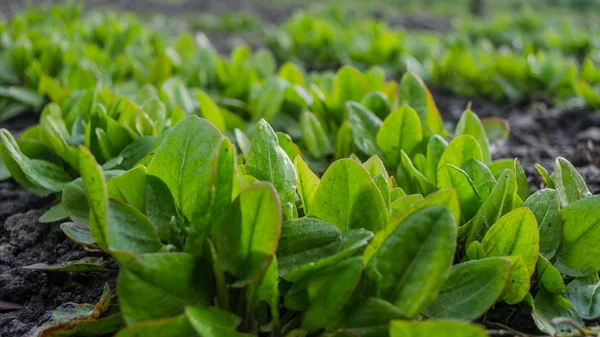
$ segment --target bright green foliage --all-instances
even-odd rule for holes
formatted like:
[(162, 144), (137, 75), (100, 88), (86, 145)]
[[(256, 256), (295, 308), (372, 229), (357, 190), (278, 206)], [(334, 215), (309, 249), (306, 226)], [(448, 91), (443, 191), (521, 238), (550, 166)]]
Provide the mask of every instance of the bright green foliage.
[(350, 229), (356, 229), (363, 228), (374, 231), (381, 229), (387, 224), (388, 216), (384, 200), (377, 187), (370, 177), (366, 169), (356, 162), (350, 159), (342, 159), (332, 164), (323, 176), (315, 194), (312, 208), (308, 216), (313, 216), (329, 222), (338, 227), (342, 233)]
[[(552, 175), (537, 165), (546, 188), (531, 195), (525, 168), (514, 158), (492, 160), (492, 149), (508, 140), (508, 122), (497, 118), (479, 119), (469, 106), (456, 125), (454, 135), (449, 134), (425, 81), (458, 94), (495, 99), (523, 99), (542, 94), (558, 102), (579, 94), (591, 105), (597, 105), (600, 72), (592, 53), (597, 46), (579, 31), (548, 30), (527, 16), (494, 23), (511, 33), (503, 34), (475, 20), (443, 43), (430, 34), (408, 34), (369, 19), (359, 23), (338, 13), (293, 16), (287, 23), (264, 32), (264, 43), (273, 50), (239, 46), (228, 56), (219, 55), (205, 38), (187, 33), (177, 36), (168, 24), (157, 32), (134, 17), (99, 13), (81, 14), (78, 6), (29, 9), (0, 24), (3, 55), (0, 66), (0, 121), (28, 110), (40, 113), (39, 123), (16, 137), (6, 130), (0, 130), (0, 179), (11, 177), (24, 188), (41, 196), (57, 195), (57, 202), (40, 220), (47, 223), (66, 220), (59, 228), (73, 241), (111, 255), (120, 267), (117, 283), (118, 303), (107, 312), (109, 295), (104, 294), (98, 305), (74, 305), (75, 316), (58, 307), (56, 319), (43, 324), (44, 329), (72, 323), (80, 335), (152, 336), (443, 336), (483, 336), (483, 329), (467, 323), (486, 315), (479, 323), (493, 325), (498, 309), (529, 313), (542, 333), (554, 334), (570, 327), (553, 319), (566, 316), (578, 325), (600, 316), (596, 291), (600, 267), (598, 197), (592, 195), (574, 165), (559, 157)], [(107, 272), (104, 257), (51, 264), (33, 264), (31, 270)], [(302, 68), (339, 71), (306, 72)]]

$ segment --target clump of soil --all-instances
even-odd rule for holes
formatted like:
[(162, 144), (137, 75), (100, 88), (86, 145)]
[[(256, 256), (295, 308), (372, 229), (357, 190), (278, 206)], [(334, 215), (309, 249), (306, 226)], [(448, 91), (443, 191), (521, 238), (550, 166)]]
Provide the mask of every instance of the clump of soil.
[(13, 181), (0, 183), (0, 300), (21, 306), (22, 309), (0, 313), (0, 336), (22, 336), (34, 326), (44, 322), (44, 313), (67, 302), (80, 303), (95, 303), (99, 298), (106, 281), (113, 289), (115, 285), (115, 274), (99, 273), (70, 273), (48, 272), (24, 269), (21, 267), (41, 262), (51, 264), (75, 260), (92, 255), (81, 246), (67, 239), (57, 226), (39, 223), (38, 218), (50, 205), (50, 198), (39, 198), (18, 188)]

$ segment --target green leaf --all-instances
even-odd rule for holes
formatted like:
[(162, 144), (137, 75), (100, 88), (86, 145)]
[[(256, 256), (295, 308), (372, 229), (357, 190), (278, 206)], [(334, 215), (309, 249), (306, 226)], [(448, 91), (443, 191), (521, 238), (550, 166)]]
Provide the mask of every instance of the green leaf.
[(401, 215), (410, 207), (414, 204), (423, 199), (423, 196), (419, 194), (412, 195), (408, 195), (398, 199), (393, 202), (390, 207), (391, 211), (391, 220)]
[(281, 201), (282, 212), (284, 219), (288, 219), (292, 218), (297, 182), (296, 172), (293, 164), (291, 160), (279, 145), (277, 137), (270, 125), (263, 119), (256, 124), (253, 135), (251, 148), (246, 166), (246, 173), (260, 180), (271, 182), (275, 188)]
[(545, 289), (554, 294), (564, 294), (566, 290), (564, 281), (561, 275), (558, 271), (550, 262), (540, 255), (537, 264), (537, 277), (540, 283)]
[(482, 161), (483, 155), (478, 142), (472, 135), (462, 135), (453, 139), (448, 145), (439, 161), (437, 168), (439, 170), (443, 165), (448, 164), (461, 168), (471, 159)]
[(581, 326), (585, 325), (571, 303), (562, 296), (553, 294), (542, 288), (541, 288), (536, 295), (534, 301), (528, 300), (529, 304), (532, 309), (532, 316), (535, 323), (540, 330), (549, 334), (552, 335), (571, 332), (573, 328), (569, 323), (562, 323), (557, 326), (552, 322), (552, 320), (559, 317), (569, 319)]
[(443, 284), (451, 267), (456, 245), (456, 236), (457, 230), (452, 214), (447, 208), (438, 206), (429, 206), (414, 213), (401, 222), (394, 231), (385, 240), (370, 260), (365, 270), (365, 288), (368, 293), (387, 300), (394, 304), (409, 317), (415, 317), (432, 302)]
[(376, 231), (384, 227), (388, 220), (388, 214), (383, 197), (370, 177), (368, 171), (360, 164), (350, 159), (342, 159), (333, 163), (324, 174), (315, 194), (314, 200), (309, 215), (322, 219), (336, 226), (344, 233), (349, 229), (365, 228), (372, 231)]
[(429, 181), (414, 165), (407, 154), (401, 149), (401, 161), (402, 165), (398, 167), (398, 171), (402, 170), (407, 173), (414, 185), (416, 185), (417, 192), (424, 195), (429, 195), (437, 190), (436, 186)]
[(562, 244), (555, 256), (556, 260), (554, 266), (562, 273), (575, 277), (585, 276), (600, 269), (600, 247), (596, 243), (600, 238), (600, 213), (596, 208), (600, 200), (600, 196), (591, 196), (571, 203), (561, 210), (562, 228)]
[(462, 115), (458, 122), (456, 126), (455, 134), (456, 136), (465, 135), (470, 135), (474, 137), (477, 141), (480, 146), (482, 153), (483, 162), (487, 164), (491, 163), (492, 158), (491, 155), (489, 141), (487, 136), (486, 131), (481, 121), (475, 113), (468, 108)]
[(334, 329), (342, 329), (347, 332), (350, 329), (357, 329), (371, 327), (388, 326), (390, 321), (394, 319), (407, 319), (406, 315), (393, 304), (381, 299), (372, 297), (365, 298), (361, 297), (355, 297), (346, 305), (341, 315), (341, 317), (335, 325)]
[(184, 112), (187, 115), (191, 114), (194, 110), (194, 106), (193, 101), (185, 86), (183, 82), (180, 78), (176, 77), (172, 77), (163, 82), (160, 89), (165, 95), (167, 99), (168, 105), (168, 110), (172, 109), (176, 105), (180, 107)]
[(195, 331), (202, 337), (250, 337), (253, 335), (237, 332), (236, 329), (241, 323), (241, 319), (235, 315), (231, 313), (215, 307), (204, 307), (206, 308), (188, 306), (185, 310), (190, 323)]
[(517, 194), (522, 200), (526, 200), (530, 194), (530, 190), (526, 175), (523, 168), (518, 160), (519, 159), (501, 159), (493, 162), (489, 165), (489, 168), (496, 178), (500, 176), (504, 170), (508, 169), (515, 173), (516, 178), (517, 182)]
[[(446, 207), (451, 211), (456, 227), (458, 227), (460, 216), (460, 209), (458, 197), (455, 190), (451, 190), (444, 190), (433, 193), (421, 200), (415, 202), (397, 217), (390, 221), (386, 227), (376, 233), (374, 238), (365, 250), (365, 251), (363, 260), (366, 266), (375, 252), (378, 251), (381, 245), (391, 233), (393, 233), (402, 222), (408, 217), (416, 212), (429, 206), (442, 206)], [(412, 197), (411, 195), (404, 198)]]
[(438, 169), (438, 188), (443, 189), (448, 189), (452, 188), (456, 189), (460, 203), (461, 209), (461, 214), (466, 222), (475, 216), (481, 205), (481, 201), (479, 195), (473, 182), (469, 177), (466, 172), (457, 167), (450, 164), (445, 164)]
[(458, 336), (463, 337), (484, 337), (488, 336), (483, 328), (478, 326), (460, 322), (439, 320), (435, 320), (431, 321), (422, 321), (418, 322), (402, 321), (392, 321), (390, 324), (390, 337), (454, 337)]
[(382, 125), (382, 121), (373, 113), (358, 103), (350, 101), (345, 104), (348, 111), (348, 120), (351, 126), (352, 136), (355, 145), (358, 150), (367, 155), (380, 154), (376, 139), (378, 131)]
[(209, 232), (207, 213), (209, 213), (212, 194), (211, 188), (215, 178), (215, 161), (222, 138), (217, 128), (209, 122), (196, 116), (189, 116), (175, 126), (160, 145), (148, 166), (147, 174), (157, 177), (169, 187), (178, 209), (181, 213), (191, 224), (192, 230), (198, 233)]
[(267, 183), (259, 183), (242, 191), (227, 210), (220, 226), (217, 230), (215, 239), (216, 247), (220, 257), (223, 270), (231, 273), (237, 277), (237, 281), (232, 286), (241, 287), (256, 281), (261, 277), (270, 264), (277, 249), (280, 235), (282, 222), (279, 199), (273, 187)]
[(493, 188), (496, 184), (496, 179), (490, 170), (485, 164), (480, 161), (474, 160), (468, 160), (462, 168), (468, 175), (472, 180), (475, 185), (481, 200), (487, 200)]
[(155, 227), (160, 238), (165, 242), (170, 239), (169, 223), (170, 223), (173, 216), (177, 216), (178, 212), (173, 197), (169, 188), (163, 181), (156, 177), (151, 175), (148, 175), (145, 182), (144, 191), (145, 214)]
[(525, 202), (523, 206), (528, 208), (532, 211), (536, 218), (538, 226), (540, 239), (540, 254), (547, 259), (552, 259), (559, 247), (561, 240), (561, 230), (562, 224), (560, 216), (560, 204), (557, 192), (551, 189), (542, 189), (530, 196)]
[(270, 265), (260, 279), (255, 283), (249, 284), (246, 289), (247, 311), (255, 311), (261, 303), (265, 303), (269, 305), (271, 314), (272, 323), (277, 329), (279, 326), (279, 312), (280, 308), (279, 304), (280, 300), (278, 284), (279, 280), (277, 258), (274, 257)]
[[(573, 304), (573, 306), (583, 319), (590, 320), (597, 319), (600, 315), (600, 293), (599, 289), (600, 283), (597, 272), (595, 272), (587, 276), (579, 278), (577, 278), (570, 282), (566, 289), (565, 297)], [(564, 289), (564, 282), (563, 284), (563, 291)]]
[(327, 326), (333, 318), (337, 317), (356, 289), (360, 278), (363, 267), (361, 257), (357, 256), (344, 261), (319, 272), (293, 285), (290, 293), (295, 292), (297, 288), (305, 289), (308, 295), (310, 305), (303, 315), (302, 320), (302, 327), (309, 332), (311, 332)]
[(140, 192), (143, 191), (146, 180), (146, 168), (142, 166), (137, 167), (128, 171), (121, 175), (113, 178), (107, 182), (108, 197), (119, 200), (132, 206), (142, 212), (146, 211), (144, 196), (144, 194)]
[(283, 278), (291, 282), (296, 282), (307, 276), (332, 267), (351, 256), (359, 249), (365, 246), (373, 237), (373, 233), (363, 229), (348, 230), (343, 236), (341, 246), (339, 253), (320, 259), (313, 263), (305, 264), (287, 273)]
[(316, 191), (320, 183), (320, 179), (315, 175), (304, 161), (301, 156), (297, 156), (294, 160), (294, 165), (296, 170), (298, 183), (297, 190), (303, 205), (304, 214), (309, 214), (312, 207), (315, 196)]
[[(154, 227), (150, 220), (136, 208), (121, 201), (111, 198), (109, 201), (109, 207), (106, 230), (107, 234), (106, 238), (109, 249), (114, 252), (129, 252), (135, 254), (151, 253), (156, 252), (162, 247), (160, 240)], [(114, 257), (119, 263), (125, 262), (117, 256)]]
[(22, 267), (22, 268), (26, 269), (39, 270), (61, 272), (98, 272), (107, 271), (104, 267), (104, 261), (102, 258), (90, 257), (86, 257), (81, 259), (73, 261), (69, 261), (51, 265), (43, 263), (38, 263)]
[(468, 242), (482, 239), (492, 225), (503, 215), (509, 212), (513, 207), (513, 203), (516, 196), (516, 179), (511, 170), (505, 170), (500, 177), (491, 192), (489, 196), (480, 209), (476, 217), (463, 227), (470, 226)]
[(172, 317), (183, 313), (187, 305), (195, 305), (200, 306), (209, 304), (214, 295), (206, 263), (199, 258), (185, 253), (163, 253), (161, 254), (149, 254), (140, 256), (123, 266), (117, 280), (117, 291), (119, 295), (119, 301), (124, 320), (129, 325), (149, 320)]
[(61, 192), (72, 179), (62, 168), (53, 163), (43, 160), (28, 158), (21, 152), (17, 143), (9, 132), (5, 129), (0, 129), (0, 154), (5, 165), (12, 177), (24, 188), (38, 195), (43, 196), (47, 195), (52, 192)]
[(272, 78), (266, 82), (264, 86), (258, 90), (256, 96), (250, 98), (249, 109), (252, 115), (254, 121), (260, 121), (262, 118), (268, 122), (272, 122), (279, 112), (280, 112), (286, 90), (289, 85), (287, 82), (278, 78)]
[(589, 190), (585, 182), (579, 173), (571, 163), (564, 158), (558, 157), (555, 163), (554, 181), (559, 199), (563, 207), (564, 207), (578, 200), (592, 195)]
[(345, 121), (340, 127), (337, 132), (335, 140), (335, 150), (334, 148), (335, 159), (340, 159), (349, 157), (355, 150), (355, 146), (354, 145), (352, 127), (349, 121)]
[(351, 100), (354, 101), (360, 101), (368, 91), (368, 82), (362, 73), (353, 67), (347, 66), (342, 66), (337, 72), (330, 99), (327, 102), (330, 109), (335, 112), (341, 112), (346, 102)]
[(67, 222), (60, 225), (61, 229), (67, 237), (73, 241), (88, 247), (91, 247), (95, 249), (99, 248), (92, 236), (90, 230), (89, 226), (84, 225), (71, 222)]
[(300, 218), (283, 222), (281, 235), (277, 252), (279, 267), (279, 275), (284, 276), (290, 271), (297, 269), (302, 266), (312, 263), (340, 252), (342, 245), (342, 236), (340, 230), (335, 226), (324, 221), (314, 218)]
[(522, 257), (514, 255), (516, 256), (503, 256), (507, 259), (511, 261), (511, 270), (509, 279), (503, 293), (502, 298), (507, 304), (516, 304), (520, 302), (529, 294), (529, 290), (531, 285), (529, 271)]
[(225, 131), (226, 127), (224, 119), (218, 106), (214, 102), (211, 97), (202, 91), (198, 90), (196, 94), (200, 107), (200, 113), (202, 117), (206, 119), (214, 125), (221, 131)]
[(400, 152), (403, 151), (408, 154), (411, 155), (417, 146), (423, 139), (419, 115), (410, 107), (405, 105), (395, 110), (388, 115), (379, 129), (376, 140), (379, 146), (385, 155), (391, 165), (396, 165), (400, 162), (401, 156)]
[(128, 326), (117, 333), (114, 337), (137, 337), (141, 336), (148, 337), (174, 337), (191, 336), (193, 333), (193, 329), (186, 315), (182, 315), (169, 318), (157, 319), (141, 322)]
[(452, 267), (445, 283), (434, 302), (423, 313), (429, 318), (445, 318), (466, 321), (475, 320), (491, 307), (502, 293), (509, 277), (511, 266), (511, 262), (505, 258), (493, 257), (459, 264)]
[(500, 218), (489, 230), (481, 243), (485, 253), (489, 257), (500, 256), (498, 257), (514, 255), (522, 257), (530, 276), (534, 273), (538, 257), (539, 249), (539, 237), (536, 220), (534, 214), (527, 208), (524, 207), (513, 210)]
[(316, 158), (322, 158), (333, 152), (333, 148), (326, 132), (318, 118), (310, 112), (306, 111), (300, 115), (300, 127), (302, 132), (303, 142), (311, 154)]
[[(27, 334), (27, 336), (37, 337), (52, 336), (70, 336), (78, 334), (83, 325), (96, 321), (106, 312), (110, 305), (112, 296), (109, 286), (106, 283), (100, 299), (95, 305), (87, 304), (79, 304), (63, 305), (53, 310), (48, 312), (44, 315), (46, 320), (39, 326), (33, 327)], [(110, 334), (120, 326), (117, 325), (105, 332)]]
[(446, 140), (438, 135), (434, 135), (429, 138), (427, 145), (426, 158), (427, 162), (427, 166), (425, 174), (433, 184), (437, 184), (437, 173), (439, 162), (444, 153), (447, 148), (448, 144)]
[(59, 221), (68, 218), (68, 215), (65, 210), (64, 205), (60, 202), (54, 205), (43, 214), (40, 217), (38, 221), (41, 223), (50, 223)]
[(386, 94), (380, 91), (374, 91), (366, 94), (362, 99), (360, 103), (368, 109), (374, 113), (381, 119), (385, 119), (390, 113), (392, 109), (392, 106), (389, 99)]
[(441, 136), (445, 136), (446, 132), (443, 127), (443, 122), (431, 94), (420, 77), (416, 74), (408, 70), (403, 76), (400, 83), (399, 103), (403, 105), (405, 104), (411, 106), (419, 115), (424, 131), (423, 133), (425, 137), (437, 134)]
[(91, 233), (94, 240), (102, 249), (106, 250), (109, 246), (109, 242), (108, 238), (109, 234), (108, 228), (109, 214), (109, 206), (108, 193), (105, 178), (102, 170), (89, 150), (81, 145), (80, 150), (80, 171), (82, 176), (83, 186), (89, 207), (89, 224)]
[(546, 186), (546, 188), (554, 189), (555, 187), (554, 182), (547, 170), (539, 164), (535, 164), (535, 167), (538, 172), (541, 176), (543, 181)]
[(287, 134), (280, 132), (276, 132), (276, 134), (278, 141), (279, 145), (287, 155), (290, 160), (293, 160), (296, 156), (301, 155), (301, 151), (299, 147), (293, 141), (291, 137)]
[(235, 128), (234, 132), (236, 143), (238, 146), (245, 160), (246, 158), (247, 160), (250, 150), (251, 146), (251, 142), (247, 135), (241, 131), (242, 130)]

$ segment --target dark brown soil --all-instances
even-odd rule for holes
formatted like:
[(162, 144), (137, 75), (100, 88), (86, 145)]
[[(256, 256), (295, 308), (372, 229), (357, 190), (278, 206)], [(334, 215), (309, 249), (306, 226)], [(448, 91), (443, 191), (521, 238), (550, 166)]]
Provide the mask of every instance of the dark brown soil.
[(34, 326), (43, 323), (45, 319), (44, 313), (67, 302), (80, 303), (93, 303), (98, 300), (106, 281), (114, 288), (114, 274), (98, 273), (69, 273), (47, 272), (25, 269), (21, 267), (41, 262), (51, 264), (75, 260), (91, 255), (79, 245), (65, 238), (64, 234), (55, 226), (39, 223), (38, 218), (51, 204), (51, 198), (39, 198), (21, 189), (12, 181), (0, 182), (0, 300), (24, 307), (19, 310), (4, 312), (0, 311), (0, 336), (7, 337), (22, 336)]

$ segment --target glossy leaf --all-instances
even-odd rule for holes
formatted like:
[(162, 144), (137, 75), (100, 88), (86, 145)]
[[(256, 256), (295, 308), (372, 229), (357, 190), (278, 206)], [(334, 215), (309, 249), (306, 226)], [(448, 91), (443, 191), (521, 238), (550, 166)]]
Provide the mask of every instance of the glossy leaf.
[(350, 159), (343, 159), (337, 161), (330, 166), (323, 176), (315, 194), (312, 208), (308, 214), (321, 219), (337, 226), (343, 234), (349, 229), (363, 228), (374, 231), (381, 229), (387, 224), (388, 218), (387, 210), (382, 196), (366, 170), (362, 165)]
[(316, 191), (320, 183), (320, 179), (315, 175), (304, 161), (301, 156), (297, 156), (294, 161), (294, 165), (296, 170), (297, 176), (298, 185), (297, 189), (302, 203), (305, 214), (309, 214), (313, 203)]
[[(566, 289), (565, 297), (572, 303), (574, 307), (583, 319), (590, 320), (597, 319), (600, 315), (600, 294), (599, 289), (600, 283), (597, 272), (595, 272), (585, 277), (577, 278), (570, 282)], [(563, 284), (563, 290), (564, 288), (564, 282)]]
[(559, 199), (563, 207), (564, 207), (580, 199), (590, 196), (591, 194), (585, 182), (581, 176), (570, 162), (563, 158), (560, 157), (556, 159), (555, 166), (554, 181)]
[(480, 146), (482, 153), (482, 158), (484, 163), (488, 164), (492, 161), (490, 149), (489, 142), (484, 126), (481, 121), (475, 113), (468, 108), (462, 115), (458, 122), (456, 126), (455, 134), (456, 136), (465, 135), (470, 135), (474, 137), (477, 141)]
[(552, 259), (560, 244), (562, 223), (560, 216), (560, 204), (557, 192), (551, 189), (542, 189), (529, 197), (522, 206), (529, 208), (532, 211), (536, 218), (538, 226), (540, 239), (540, 254), (547, 259)]
[(200, 258), (184, 253), (163, 253), (142, 255), (124, 266), (121, 271), (117, 280), (117, 287), (120, 305), (124, 320), (129, 325), (148, 320), (173, 317), (183, 313), (187, 305), (207, 305), (213, 299), (214, 291), (210, 284), (210, 279), (206, 276), (208, 272), (206, 265)]
[(400, 223), (394, 231), (383, 242), (377, 251), (371, 258), (365, 270), (365, 286), (368, 293), (389, 301), (394, 304), (409, 317), (413, 317), (417, 315), (431, 303), (442, 286), (445, 280), (452, 263), (456, 242), (456, 226), (451, 212), (446, 208), (438, 206), (430, 206), (415, 212)]
[(484, 337), (488, 336), (483, 328), (478, 326), (455, 321), (433, 320), (431, 321), (422, 321), (418, 322), (402, 321), (392, 321), (390, 324), (390, 337), (453, 337), (457, 336), (464, 337)]
[(419, 116), (411, 107), (405, 105), (395, 110), (386, 117), (378, 131), (376, 140), (379, 147), (383, 152), (388, 160), (392, 165), (396, 165), (401, 159), (400, 154), (401, 150), (408, 154), (412, 154), (416, 146), (421, 142), (423, 138)]
[(500, 297), (509, 278), (511, 264), (509, 260), (503, 258), (494, 257), (472, 261), (453, 266), (445, 283), (434, 302), (423, 313), (429, 318), (445, 318), (457, 320), (470, 321), (479, 317)]
[(562, 273), (575, 277), (585, 276), (600, 269), (600, 247), (596, 243), (600, 238), (600, 213), (596, 208), (600, 200), (600, 196), (591, 196), (571, 203), (566, 207), (561, 210), (562, 228), (562, 244), (555, 256), (556, 260), (554, 264), (557, 269)]
[(279, 145), (277, 138), (272, 128), (265, 120), (261, 120), (256, 125), (253, 135), (251, 148), (246, 166), (246, 173), (262, 181), (267, 181), (272, 183), (278, 193), (283, 213), (284, 218), (288, 219), (292, 217), (297, 181), (296, 172), (292, 161)]
[(223, 270), (231, 273), (237, 277), (237, 281), (233, 283), (233, 287), (241, 287), (257, 280), (261, 277), (270, 264), (277, 249), (280, 235), (282, 220), (279, 199), (273, 187), (267, 183), (258, 183), (242, 191), (227, 210), (220, 226), (217, 228), (215, 242)]

